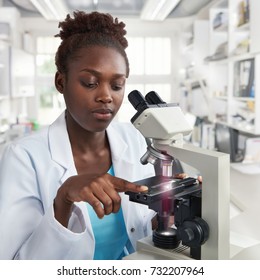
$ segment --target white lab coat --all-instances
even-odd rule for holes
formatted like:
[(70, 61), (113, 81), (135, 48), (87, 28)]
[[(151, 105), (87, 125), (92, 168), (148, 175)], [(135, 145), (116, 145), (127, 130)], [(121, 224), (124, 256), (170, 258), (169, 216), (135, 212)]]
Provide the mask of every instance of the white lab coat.
[[(68, 228), (63, 227), (54, 217), (53, 200), (61, 184), (69, 177), (77, 174), (73, 159), (65, 121), (64, 112), (53, 124), (37, 133), (14, 142), (8, 146), (3, 155), (0, 165), (0, 259), (92, 259), (95, 245), (93, 233), (87, 209), (85, 202), (75, 203), (73, 209)], [(112, 155), (112, 159), (115, 175), (130, 181), (134, 181), (155, 175), (152, 165), (140, 165), (140, 158), (146, 150), (146, 144), (140, 133), (130, 124), (112, 123), (107, 130)], [(144, 205), (130, 202), (128, 196), (122, 193), (122, 208), (126, 226), (130, 241), (135, 249), (137, 240), (151, 233), (151, 219), (155, 213)]]

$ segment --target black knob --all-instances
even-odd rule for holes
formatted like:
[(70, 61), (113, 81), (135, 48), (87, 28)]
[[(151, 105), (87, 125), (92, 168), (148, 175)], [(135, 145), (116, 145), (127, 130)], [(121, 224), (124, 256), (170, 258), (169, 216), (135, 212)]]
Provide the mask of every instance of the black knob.
[(183, 243), (185, 243), (193, 241), (195, 237), (194, 231), (190, 228), (184, 228), (182, 231), (181, 236)]
[(198, 217), (196, 217), (192, 220), (187, 220), (182, 223), (177, 229), (178, 238), (182, 240), (182, 244), (191, 247), (197, 247), (205, 243), (209, 236), (209, 227), (207, 223), (202, 219)]

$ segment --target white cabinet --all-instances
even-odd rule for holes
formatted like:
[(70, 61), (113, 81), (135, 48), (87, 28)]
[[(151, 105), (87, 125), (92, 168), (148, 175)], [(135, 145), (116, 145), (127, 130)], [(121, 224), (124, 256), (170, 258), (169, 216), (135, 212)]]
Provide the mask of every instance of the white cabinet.
[(21, 17), (20, 13), (16, 8), (12, 7), (0, 7), (0, 20), (2, 24), (6, 24), (9, 25), (10, 30), (10, 34), (8, 36), (8, 41), (14, 46), (18, 48), (22, 48), (22, 41), (23, 27), (21, 21)]
[(208, 80), (210, 103), (210, 113), (209, 117), (212, 122), (222, 122), (236, 129), (253, 134), (260, 134), (260, 70), (260, 37), (257, 33), (260, 25), (260, 18), (259, 14), (260, 8), (260, 0), (220, 0), (210, 8), (209, 13), (210, 28), (209, 41), (210, 59), (208, 59)]
[(28, 36), (23, 38), (27, 39), (26, 43), (22, 40), (24, 32), (20, 14), (16, 8), (12, 7), (0, 7), (0, 21), (2, 24), (2, 29), (0, 29), (0, 144), (1, 142), (1, 133), (6, 129), (6, 125), (12, 123), (16, 123), (17, 118), (21, 117), (25, 118), (28, 117), (28, 119), (32, 118), (29, 111), (31, 107), (34, 107), (36, 96), (34, 96), (34, 81), (35, 61), (33, 53), (28, 53), (28, 48), (24, 49), (27, 45)]

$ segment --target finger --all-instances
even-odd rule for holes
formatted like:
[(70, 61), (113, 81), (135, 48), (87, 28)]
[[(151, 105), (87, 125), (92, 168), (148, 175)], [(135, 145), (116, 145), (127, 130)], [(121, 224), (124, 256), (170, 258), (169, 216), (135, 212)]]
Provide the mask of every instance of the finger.
[(109, 187), (110, 184), (106, 184), (103, 188), (96, 187), (93, 192), (93, 194), (101, 203), (103, 207), (105, 215), (109, 215), (109, 214), (118, 212), (119, 208), (120, 210), (121, 202), (121, 198), (114, 188), (111, 186)]
[(202, 176), (198, 176), (197, 178), (200, 183), (202, 183)]
[(102, 203), (105, 215), (108, 215), (113, 212), (113, 202), (111, 198), (106, 194), (104, 195), (100, 198), (101, 203)]
[(114, 176), (109, 175), (111, 174), (107, 174), (103, 177), (99, 179), (95, 184), (97, 186), (94, 186), (93, 191), (94, 195), (102, 202), (105, 210), (105, 214), (107, 215), (113, 212), (114, 213), (118, 212), (120, 208), (121, 204), (121, 197), (120, 197), (116, 188), (115, 183)]
[(170, 215), (168, 223), (169, 228), (170, 227), (174, 225), (174, 216), (172, 215)]
[(116, 190), (119, 192), (131, 191), (136, 192), (143, 192), (148, 190), (148, 188), (147, 186), (139, 185), (135, 184), (123, 179), (117, 177), (113, 177), (113, 179), (112, 180)]
[(185, 173), (178, 173), (180, 174), (176, 174), (175, 173), (174, 178), (179, 179), (184, 179), (188, 177), (189, 176)]
[[(109, 193), (107, 193), (101, 188), (96, 188), (94, 192), (93, 193), (94, 197), (99, 201), (99, 203), (103, 209), (105, 215), (108, 215), (113, 212), (113, 199), (111, 197), (111, 189)], [(113, 190), (112, 191), (113, 193)], [(98, 208), (99, 210), (99, 207)]]
[(106, 188), (104, 190), (109, 198), (110, 198), (111, 202), (112, 202), (111, 205), (107, 205), (110, 206), (111, 206), (109, 213), (106, 210), (105, 212), (106, 214), (110, 214), (111, 212), (116, 213), (119, 211), (121, 204), (121, 198), (117, 191), (113, 188)]
[(88, 199), (87, 203), (88, 202), (91, 205), (98, 217), (101, 219), (104, 217), (105, 213), (105, 211), (103, 207), (102, 206), (101, 202), (93, 195)]

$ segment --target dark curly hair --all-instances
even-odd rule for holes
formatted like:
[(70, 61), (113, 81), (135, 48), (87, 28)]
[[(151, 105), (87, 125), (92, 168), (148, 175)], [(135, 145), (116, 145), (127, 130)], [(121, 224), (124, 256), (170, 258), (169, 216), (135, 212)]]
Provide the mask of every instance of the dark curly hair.
[(128, 45), (127, 39), (125, 38), (126, 32), (124, 22), (119, 22), (117, 18), (114, 19), (110, 14), (99, 13), (99, 12), (86, 13), (82, 11), (76, 11), (73, 13), (74, 17), (73, 19), (69, 14), (64, 21), (59, 23), (59, 27), (61, 30), (59, 34), (55, 35), (55, 37), (60, 37), (62, 41), (56, 53), (55, 60), (56, 66), (58, 71), (66, 74), (68, 70), (67, 65), (69, 59), (73, 57), (74, 53), (81, 48), (98, 45), (99, 46), (111, 47), (115, 49), (125, 58), (127, 69), (127, 77), (129, 74), (129, 62), (125, 50)]

